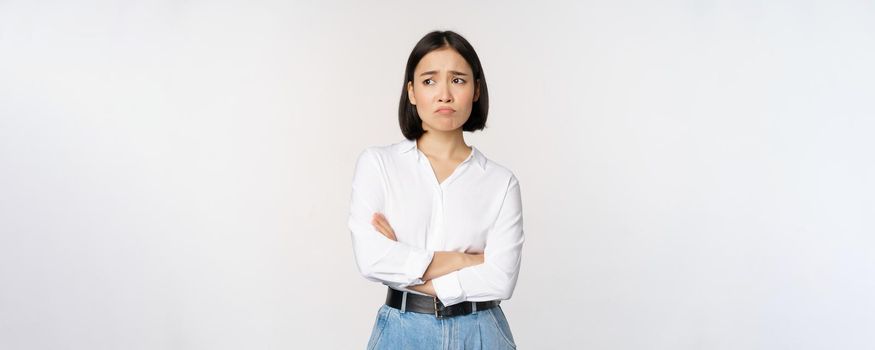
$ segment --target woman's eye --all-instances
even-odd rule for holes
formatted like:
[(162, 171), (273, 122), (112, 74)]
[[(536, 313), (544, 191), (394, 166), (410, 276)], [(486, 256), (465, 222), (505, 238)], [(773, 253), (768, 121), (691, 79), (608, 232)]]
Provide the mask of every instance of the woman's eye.
[[(461, 78), (454, 78), (452, 81), (453, 83), (458, 84), (462, 84), (466, 83), (466, 80)], [(436, 82), (432, 79), (426, 79), (421, 82), (425, 85), (434, 85)]]

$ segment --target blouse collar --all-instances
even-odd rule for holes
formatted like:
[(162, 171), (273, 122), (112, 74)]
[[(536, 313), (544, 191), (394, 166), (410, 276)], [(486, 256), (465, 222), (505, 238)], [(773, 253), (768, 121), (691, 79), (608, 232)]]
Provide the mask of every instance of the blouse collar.
[[(405, 138), (404, 140), (399, 143), (398, 151), (401, 155), (415, 149), (419, 150), (418, 149), (418, 140), (410, 140)], [(476, 147), (472, 145), (472, 152), (469, 158), (473, 158), (481, 169), (485, 171), (486, 163), (486, 158)], [(421, 152), (415, 152), (418, 161), (420, 160), (420, 156)]]

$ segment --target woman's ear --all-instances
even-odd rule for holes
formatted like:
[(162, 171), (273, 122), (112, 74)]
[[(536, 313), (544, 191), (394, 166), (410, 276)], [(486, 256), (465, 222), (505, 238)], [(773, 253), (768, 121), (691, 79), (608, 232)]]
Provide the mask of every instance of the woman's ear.
[(408, 81), (407, 84), (407, 93), (409, 102), (413, 105), (416, 105), (415, 97), (414, 94), (412, 81)]
[(476, 102), (478, 101), (480, 94), (480, 80), (478, 79), (476, 84), (475, 86), (475, 90), (474, 94), (473, 101)]

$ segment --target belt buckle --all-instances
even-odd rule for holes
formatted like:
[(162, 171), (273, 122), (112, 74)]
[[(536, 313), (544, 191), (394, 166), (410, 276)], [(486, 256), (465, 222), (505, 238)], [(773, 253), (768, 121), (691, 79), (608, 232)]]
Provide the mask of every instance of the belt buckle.
[(434, 309), (435, 318), (440, 319), (444, 318), (444, 316), (439, 313), (438, 303), (438, 299), (437, 297), (433, 297)]

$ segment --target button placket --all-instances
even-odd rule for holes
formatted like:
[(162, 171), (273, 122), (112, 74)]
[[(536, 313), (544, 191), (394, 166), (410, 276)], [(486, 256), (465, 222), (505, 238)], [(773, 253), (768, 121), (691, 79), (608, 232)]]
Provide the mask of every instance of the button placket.
[(432, 211), (429, 226), (429, 235), (427, 240), (428, 244), (431, 249), (440, 249), (442, 246), (444, 237), (443, 226), (443, 195), (438, 185), (433, 188), (432, 199)]
[(429, 160), (420, 150), (416, 149), (418, 159), (423, 170), (427, 172), (433, 186), (432, 215), (427, 232), (426, 244), (429, 249), (442, 249), (445, 241), (444, 224), (445, 192), (447, 187), (462, 173), (467, 170), (474, 156), (474, 151), (461, 163), (455, 169), (443, 182), (439, 182)]
[(419, 151), (419, 157), (421, 168), (428, 176), (432, 185), (432, 211), (427, 231), (426, 244), (427, 248), (435, 250), (440, 249), (440, 242), (442, 233), (440, 227), (440, 222), (442, 215), (442, 201), (440, 187), (435, 176), (431, 165), (426, 156)]
[(437, 246), (443, 248), (445, 239), (444, 226), (444, 196), (443, 191), (439, 185), (436, 189), (435, 198), (437, 199), (435, 204), (436, 206), (436, 216), (435, 220), (436, 224), (436, 228), (435, 232), (437, 233), (435, 239)]

